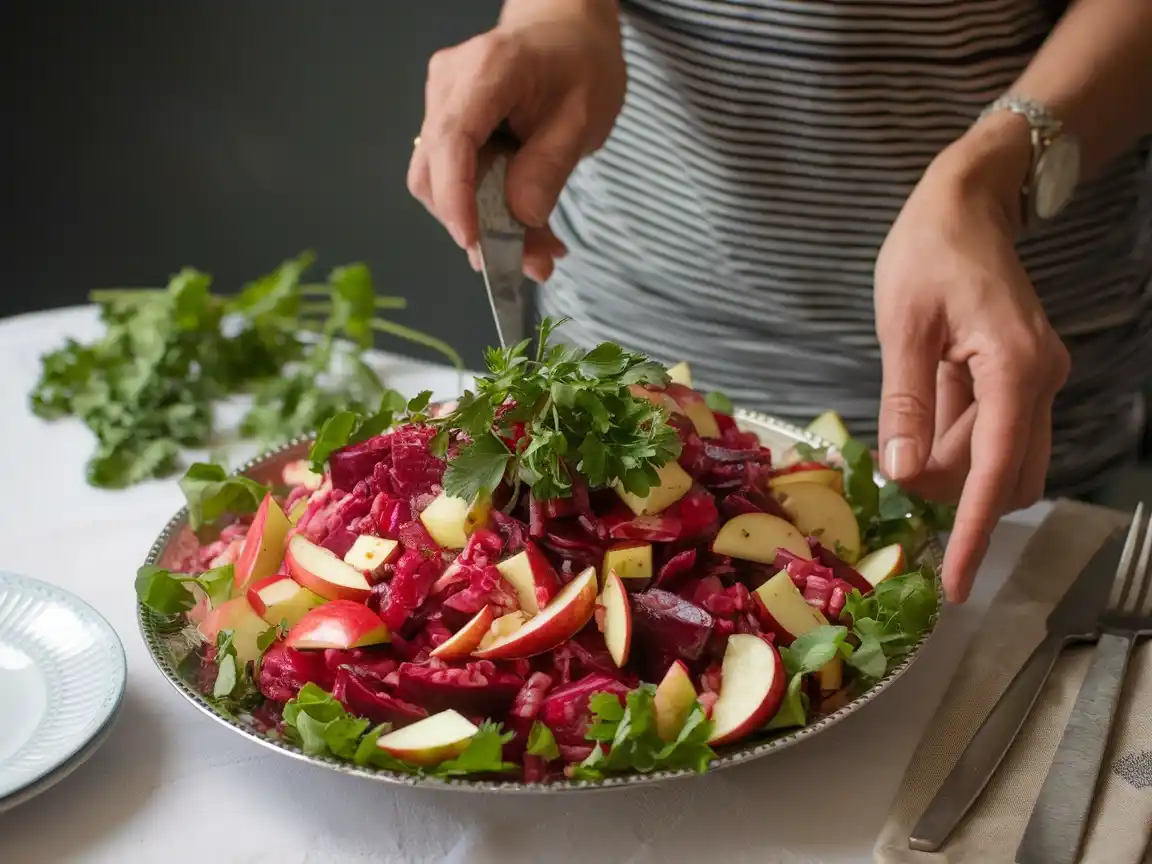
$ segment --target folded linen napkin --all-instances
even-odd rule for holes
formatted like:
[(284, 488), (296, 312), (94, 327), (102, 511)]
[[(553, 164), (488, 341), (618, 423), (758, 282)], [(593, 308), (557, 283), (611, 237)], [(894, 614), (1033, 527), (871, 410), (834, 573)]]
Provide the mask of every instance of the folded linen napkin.
[[(1006, 864), (1012, 862), (1090, 662), (1092, 646), (1068, 649), (1058, 661), (1024, 728), (987, 788), (943, 850), (935, 854), (910, 851), (907, 839), (914, 825), (982, 722), (1044, 635), (1046, 616), (1112, 531), (1129, 519), (1123, 513), (1063, 500), (1057, 504), (1029, 542), (1013, 572), (993, 602), (909, 766), (873, 853), (878, 864)], [(1126, 681), (1081, 860), (1085, 864), (1141, 864), (1152, 833), (1152, 641), (1137, 645)]]

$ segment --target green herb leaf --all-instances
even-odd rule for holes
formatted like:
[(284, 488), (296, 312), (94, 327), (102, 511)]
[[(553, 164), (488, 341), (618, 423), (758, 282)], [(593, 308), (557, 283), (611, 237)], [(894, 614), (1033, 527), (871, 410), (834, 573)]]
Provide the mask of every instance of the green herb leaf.
[(444, 489), (447, 494), (472, 501), (482, 492), (491, 492), (499, 485), (514, 457), (504, 442), (490, 432), (477, 437), (469, 444), (462, 448), (456, 457), (449, 462), (444, 478)]
[(793, 675), (789, 680), (784, 699), (780, 707), (769, 723), (764, 727), (765, 731), (773, 731), (806, 726), (809, 707), (807, 695), (803, 689), (804, 675)]
[(234, 565), (229, 564), (207, 571), (195, 579), (207, 596), (212, 608), (217, 608), (231, 598), (231, 594), (234, 584)]
[(844, 626), (825, 625), (819, 626), (799, 637), (790, 646), (780, 648), (781, 656), (790, 675), (794, 676), (817, 672), (837, 656), (847, 634), (847, 630)]
[(559, 750), (553, 734), (549, 727), (537, 721), (534, 722), (529, 734), (526, 750), (527, 753), (541, 758), (547, 761), (554, 761), (560, 757)]
[(502, 747), (516, 736), (514, 732), (503, 732), (500, 723), (485, 722), (472, 738), (463, 753), (456, 758), (443, 762), (431, 769), (430, 773), (439, 777), (462, 776), (470, 774), (511, 773), (519, 770), (519, 766), (515, 763), (504, 761), (502, 757)]
[(349, 715), (338, 701), (311, 681), (304, 686), (296, 696), (285, 705), (283, 716), (286, 731), (290, 730), (304, 751), (310, 755), (329, 755), (351, 760), (355, 758), (362, 737), (370, 725), (368, 720)]
[(725, 394), (719, 391), (711, 391), (705, 395), (705, 402), (710, 409), (715, 412), (731, 416), (735, 410), (732, 402)]
[(878, 679), (883, 677), (887, 668), (887, 662), (881, 642), (874, 636), (860, 635), (860, 644), (844, 661), (862, 674), (865, 678)]
[(237, 673), (236, 658), (234, 654), (228, 654), (221, 657), (217, 665), (218, 671), (213, 688), (213, 696), (219, 698), (227, 697), (231, 695), (236, 686), (238, 677)]
[(867, 679), (880, 679), (897, 662), (908, 654), (935, 622), (939, 603), (934, 574), (929, 568), (885, 579), (867, 597), (854, 590), (846, 599), (845, 611), (852, 619), (854, 632), (861, 644), (846, 660)]
[(195, 531), (206, 525), (215, 523), (226, 516), (255, 512), (264, 498), (268, 493), (268, 489), (255, 481), (243, 476), (228, 476), (223, 466), (206, 463), (194, 463), (179, 483), (186, 499), (189, 516), (189, 526)]
[(875, 480), (873, 459), (869, 448), (861, 442), (851, 438), (841, 450), (845, 468), (844, 494), (855, 514), (862, 533), (866, 533), (869, 525), (876, 515), (879, 507), (879, 488)]
[(138, 569), (134, 585), (137, 598), (145, 606), (162, 615), (176, 615), (191, 609), (196, 603), (195, 595), (184, 584), (192, 578), (152, 565), (144, 565)]

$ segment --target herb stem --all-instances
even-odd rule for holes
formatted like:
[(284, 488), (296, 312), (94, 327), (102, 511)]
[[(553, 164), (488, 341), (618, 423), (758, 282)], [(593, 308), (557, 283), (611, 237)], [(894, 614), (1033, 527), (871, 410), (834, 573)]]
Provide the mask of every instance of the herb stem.
[(373, 330), (397, 337), (427, 347), (440, 353), (449, 359), (457, 369), (463, 369), (464, 365), (461, 357), (451, 346), (441, 340), (395, 322), (377, 318), (369, 322)]

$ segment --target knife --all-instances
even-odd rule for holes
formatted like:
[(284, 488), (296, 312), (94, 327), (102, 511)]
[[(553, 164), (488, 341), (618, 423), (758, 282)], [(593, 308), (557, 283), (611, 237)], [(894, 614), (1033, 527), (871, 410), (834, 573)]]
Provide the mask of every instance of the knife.
[(1070, 643), (1094, 640), (1097, 636), (1097, 617), (1107, 600), (1124, 544), (1124, 534), (1116, 533), (1105, 542), (1050, 613), (1046, 622), (1047, 635), (1014, 678), (982, 724), (911, 833), (908, 846), (915, 851), (936, 852), (942, 847), (984, 789), (1006, 754), (1028, 716), (1062, 649)]
[(480, 151), (478, 158), (477, 211), (480, 233), (479, 251), (482, 271), (501, 346), (506, 349), (527, 338), (531, 331), (529, 295), (524, 283), (523, 264), (525, 228), (511, 216), (506, 202), (505, 183), (508, 162), (520, 145), (505, 123), (493, 135)]

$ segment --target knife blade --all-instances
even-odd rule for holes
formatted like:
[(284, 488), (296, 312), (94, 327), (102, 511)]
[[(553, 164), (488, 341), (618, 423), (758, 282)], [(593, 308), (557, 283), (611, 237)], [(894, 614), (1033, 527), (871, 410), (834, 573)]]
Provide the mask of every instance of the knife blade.
[(480, 151), (478, 158), (477, 211), (480, 233), (479, 249), (481, 268), (501, 347), (507, 348), (525, 339), (531, 331), (529, 293), (524, 284), (523, 265), (525, 229), (509, 212), (505, 191), (506, 175), (509, 159), (518, 149), (518, 143), (506, 125), (502, 125)]
[(1069, 644), (1097, 638), (1097, 615), (1106, 602), (1124, 544), (1124, 534), (1118, 532), (1108, 538), (1050, 613), (1046, 621), (1047, 634), (1012, 681), (983, 722), (914, 828), (909, 838), (909, 847), (915, 851), (936, 852), (943, 846), (984, 789), (1006, 754), (1028, 716), (1062, 649)]

